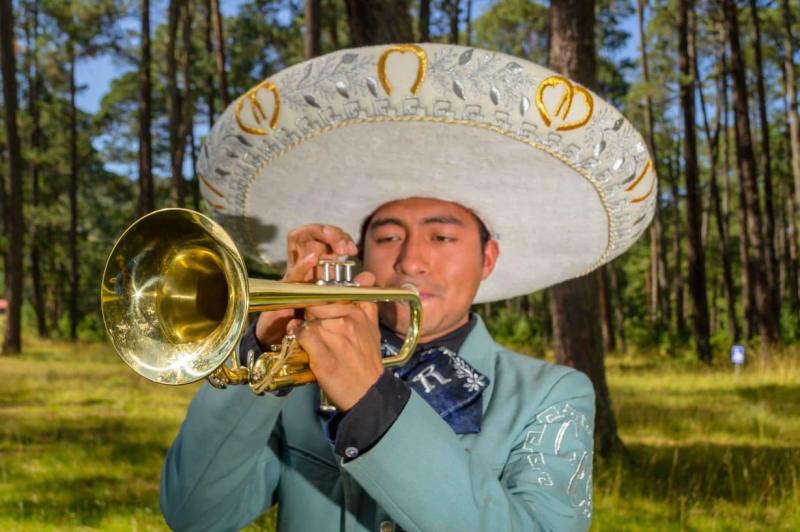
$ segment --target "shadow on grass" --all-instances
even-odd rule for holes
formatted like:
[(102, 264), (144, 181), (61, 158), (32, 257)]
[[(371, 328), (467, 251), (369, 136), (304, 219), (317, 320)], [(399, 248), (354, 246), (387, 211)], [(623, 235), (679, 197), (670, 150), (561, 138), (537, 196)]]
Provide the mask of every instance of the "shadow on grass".
[(97, 527), (108, 514), (128, 513), (144, 507), (158, 513), (158, 487), (161, 463), (170, 439), (176, 428), (173, 423), (118, 417), (81, 417), (77, 419), (59, 419), (50, 424), (42, 419), (19, 421), (15, 431), (1, 435), (9, 451), (0, 455), (0, 464), (14, 484), (14, 492), (7, 492), (0, 500), (0, 514), (51, 525), (73, 524)]
[(785, 441), (787, 435), (796, 432), (792, 427), (800, 427), (800, 386), (767, 384), (723, 390), (695, 391), (672, 394), (667, 405), (659, 395), (633, 396), (618, 400), (616, 410), (617, 420), (623, 431), (627, 428), (635, 429), (637, 433), (676, 439), (691, 437), (694, 441), (708, 437), (712, 434), (735, 438), (739, 441), (746, 441), (750, 438), (759, 445), (764, 444), (764, 439), (777, 446), (798, 445), (800, 441)]
[(626, 453), (608, 460), (598, 460), (595, 467), (595, 486), (606, 495), (626, 497), (626, 495), (670, 502), (686, 500), (693, 504), (712, 503), (719, 500), (747, 504), (779, 504), (797, 496), (797, 480), (800, 475), (800, 447), (782, 447), (700, 444), (684, 446), (661, 446), (630, 444)]

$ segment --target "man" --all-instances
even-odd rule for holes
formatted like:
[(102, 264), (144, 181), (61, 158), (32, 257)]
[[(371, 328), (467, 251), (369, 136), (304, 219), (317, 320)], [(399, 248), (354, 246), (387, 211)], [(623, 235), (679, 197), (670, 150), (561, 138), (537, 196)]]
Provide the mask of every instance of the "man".
[[(257, 397), (244, 387), (219, 390), (204, 386), (193, 401), (179, 435), (168, 454), (162, 476), (162, 511), (173, 529), (240, 529), (277, 501), (280, 530), (586, 530), (590, 521), (594, 399), (590, 381), (579, 372), (513, 353), (493, 342), (480, 318), (468, 311), (472, 303), (523, 294), (579, 274), (617, 256), (638, 237), (652, 213), (652, 173), (641, 149), (626, 149), (642, 141), (618, 114), (585, 90), (535, 65), (498, 54), (445, 45), (395, 45), (338, 52), (289, 69), (256, 86), (229, 109), (212, 132), (198, 166), (206, 198), (243, 248), (267, 260), (286, 259), (286, 282), (312, 281), (320, 257), (361, 254), (364, 271), (356, 279), (363, 286), (397, 287), (409, 282), (418, 287), (423, 308), (420, 346), (404, 367), (385, 370), (380, 357), (395, 352), (406, 330), (409, 315), (402, 305), (332, 304), (307, 309), (301, 321), (288, 311), (262, 314), (241, 343), (240, 358), (247, 360), (291, 330), (309, 356), (317, 384)], [(339, 410), (331, 415), (318, 409), (320, 388)], [(488, 108), (505, 126), (483, 123)], [(295, 221), (326, 218), (332, 223), (303, 225)], [(362, 223), (360, 249), (350, 238)], [(537, 94), (537, 112), (524, 95)], [(473, 80), (474, 97), (464, 80)]]

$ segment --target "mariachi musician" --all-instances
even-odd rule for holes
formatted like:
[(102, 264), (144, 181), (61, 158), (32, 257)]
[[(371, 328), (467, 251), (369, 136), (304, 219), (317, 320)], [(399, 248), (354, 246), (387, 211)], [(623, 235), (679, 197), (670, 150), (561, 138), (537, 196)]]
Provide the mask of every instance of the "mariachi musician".
[[(523, 295), (591, 271), (621, 254), (640, 236), (654, 214), (656, 178), (644, 140), (622, 115), (592, 92), (536, 64), (499, 53), (453, 45), (405, 44), (343, 50), (289, 67), (249, 90), (223, 113), (207, 140), (196, 168), (207, 204), (243, 251), (270, 264), (286, 263), (286, 282), (312, 282), (320, 259), (358, 255), (364, 268), (355, 280), (363, 286), (397, 287), (410, 283), (419, 291), (423, 312), (419, 343), (409, 363), (386, 369), (380, 359), (398, 351), (410, 316), (403, 304), (337, 303), (311, 307), (299, 319), (293, 310), (263, 312), (243, 336), (238, 352), (244, 363), (291, 332), (308, 355), (317, 383), (259, 397), (242, 386), (219, 390), (207, 385), (199, 390), (163, 466), (160, 503), (168, 524), (178, 530), (234, 530), (249, 524), (277, 501), (279, 530), (389, 531), (587, 530), (591, 516), (594, 393), (590, 381), (581, 372), (511, 352), (496, 343), (470, 305)], [(320, 388), (336, 410), (321, 406)]]

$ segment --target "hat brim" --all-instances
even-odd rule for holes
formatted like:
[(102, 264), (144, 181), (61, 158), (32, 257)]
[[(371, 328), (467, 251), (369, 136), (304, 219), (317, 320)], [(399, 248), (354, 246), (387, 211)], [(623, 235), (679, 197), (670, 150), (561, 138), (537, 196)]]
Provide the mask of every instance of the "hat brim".
[[(392, 47), (376, 47), (338, 52), (285, 70), (245, 95), (227, 110), (211, 133), (198, 164), (204, 195), (217, 218), (231, 231), (243, 251), (271, 264), (285, 261), (286, 236), (291, 228), (314, 222), (338, 225), (355, 237), (364, 218), (384, 203), (408, 197), (427, 197), (456, 202), (476, 212), (500, 243), (501, 254), (493, 274), (481, 284), (475, 302), (491, 301), (529, 293), (592, 270), (625, 250), (640, 235), (653, 215), (655, 176), (641, 137), (619, 113), (596, 96), (537, 65), (499, 54), (446, 45), (410, 45), (418, 56), (392, 59)], [(479, 69), (493, 63), (500, 69), (472, 85), (486, 85), (485, 94), (467, 92), (470, 68)], [(394, 68), (395, 87), (376, 83), (369, 70), (381, 68)], [(426, 58), (423, 82), (414, 89), (420, 77), (420, 49)], [(436, 81), (443, 74), (455, 80), (450, 84)], [(564, 93), (574, 101), (564, 108)]]

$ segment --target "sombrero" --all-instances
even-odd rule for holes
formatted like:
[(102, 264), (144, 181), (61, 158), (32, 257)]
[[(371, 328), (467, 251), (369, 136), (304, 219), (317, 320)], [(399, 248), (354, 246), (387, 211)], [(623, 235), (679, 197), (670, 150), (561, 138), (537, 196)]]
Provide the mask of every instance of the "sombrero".
[(475, 302), (485, 302), (525, 294), (586, 273), (620, 255), (638, 239), (653, 216), (657, 190), (655, 170), (642, 135), (615, 108), (584, 87), (534, 63), (500, 53), (454, 45), (432, 44), (397, 44), (343, 50), (294, 65), (257, 84), (227, 108), (209, 133), (196, 167), (204, 197), (213, 215), (232, 235), (242, 251), (272, 265), (285, 261), (287, 231), (311, 221), (337, 225), (357, 237), (361, 222), (381, 204), (407, 197), (431, 197), (458, 203), (476, 212), (500, 244), (500, 257), (493, 274), (480, 287)]

